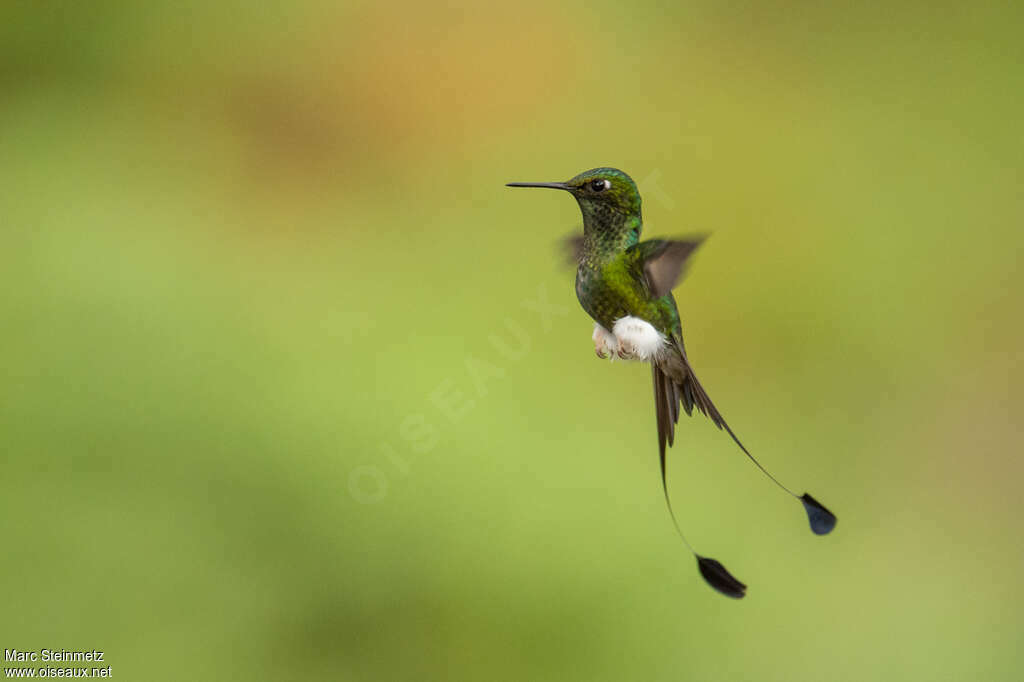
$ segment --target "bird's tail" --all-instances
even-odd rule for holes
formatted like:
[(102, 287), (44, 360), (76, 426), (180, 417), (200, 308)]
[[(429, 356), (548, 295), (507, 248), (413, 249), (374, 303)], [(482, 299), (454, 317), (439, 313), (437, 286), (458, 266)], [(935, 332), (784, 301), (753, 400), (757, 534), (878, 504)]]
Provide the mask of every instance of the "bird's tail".
[(652, 364), (663, 486), (665, 482), (665, 448), (673, 443), (675, 426), (678, 422), (680, 405), (687, 415), (692, 415), (694, 407), (709, 418), (719, 429), (725, 430), (750, 461), (781, 489), (803, 503), (813, 533), (820, 535), (828, 534), (836, 525), (836, 517), (829, 510), (807, 493), (798, 495), (772, 475), (745, 447), (728, 425), (698, 380), (688, 360), (680, 337), (674, 335), (672, 343)]
[[(652, 364), (656, 409), (658, 416), (659, 445), (662, 452), (673, 443), (675, 426), (678, 422), (680, 407), (690, 417), (695, 407), (702, 413), (710, 418), (720, 429), (729, 428), (701, 385), (691, 367), (681, 344), (675, 341)], [(736, 439), (730, 429), (729, 433)]]
[(652, 365), (654, 375), (656, 407), (660, 396), (661, 407), (664, 411), (666, 419), (659, 418), (659, 443), (663, 453), (665, 441), (670, 447), (674, 439), (674, 430), (678, 420), (680, 405), (689, 417), (695, 408), (706, 416), (720, 429), (724, 429), (749, 459), (770, 478), (783, 489), (793, 494), (758, 463), (730, 428), (697, 378), (687, 357), (680, 339), (675, 340)]

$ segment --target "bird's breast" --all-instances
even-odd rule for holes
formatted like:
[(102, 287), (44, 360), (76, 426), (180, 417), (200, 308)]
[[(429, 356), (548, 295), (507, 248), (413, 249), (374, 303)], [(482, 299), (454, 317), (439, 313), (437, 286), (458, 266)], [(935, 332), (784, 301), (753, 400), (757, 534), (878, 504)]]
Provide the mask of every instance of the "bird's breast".
[(576, 287), (577, 297), (583, 309), (597, 322), (607, 329), (612, 329), (616, 320), (628, 314), (625, 304), (625, 300), (619, 288), (600, 269), (581, 266), (577, 272)]

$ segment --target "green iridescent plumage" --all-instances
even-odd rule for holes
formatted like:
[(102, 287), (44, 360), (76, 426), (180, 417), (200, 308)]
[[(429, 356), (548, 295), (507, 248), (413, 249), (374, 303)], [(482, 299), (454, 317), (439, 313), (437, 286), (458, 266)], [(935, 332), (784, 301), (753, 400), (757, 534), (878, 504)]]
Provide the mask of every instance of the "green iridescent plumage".
[[(583, 236), (576, 240), (577, 275), (576, 292), (582, 307), (604, 330), (612, 330), (617, 320), (627, 317), (639, 318), (652, 325), (666, 340), (665, 347), (652, 361), (655, 373), (662, 372), (671, 377), (659, 399), (668, 404), (666, 415), (673, 418), (659, 421), (659, 442), (663, 462), (665, 446), (672, 443), (680, 403), (689, 414), (695, 405), (722, 429), (724, 422), (700, 387), (686, 359), (678, 310), (670, 291), (678, 280), (686, 260), (701, 240), (674, 242), (663, 240), (639, 241), (642, 230), (642, 201), (635, 182), (621, 170), (610, 168), (597, 168), (582, 173), (564, 183), (510, 183), (511, 186), (549, 187), (570, 192), (578, 202), (583, 216)], [(652, 278), (652, 269), (657, 270), (662, 258), (669, 262), (656, 283)]]
[[(665, 462), (666, 446), (672, 446), (681, 408), (690, 415), (695, 407), (721, 429), (725, 429), (745, 454), (775, 483), (802, 502), (814, 534), (830, 533), (836, 522), (835, 516), (808, 494), (798, 496), (769, 474), (738, 440), (699, 382), (686, 356), (678, 310), (671, 291), (681, 277), (687, 261), (703, 239), (640, 241), (642, 226), (641, 196), (632, 178), (615, 168), (597, 168), (584, 172), (563, 183), (508, 183), (515, 187), (546, 187), (570, 192), (578, 202), (583, 216), (583, 235), (571, 240), (577, 265), (576, 292), (581, 306), (595, 321), (595, 349), (602, 358), (602, 346), (609, 341), (618, 345), (620, 356), (651, 361), (663, 487), (671, 511), (667, 488)], [(743, 596), (747, 587), (730, 575), (720, 562), (695, 554), (701, 574), (715, 589), (736, 599)], [(633, 351), (639, 347), (623, 335), (636, 332), (646, 345), (652, 337), (656, 343), (640, 354)], [(626, 322), (624, 333), (619, 332), (620, 322)]]

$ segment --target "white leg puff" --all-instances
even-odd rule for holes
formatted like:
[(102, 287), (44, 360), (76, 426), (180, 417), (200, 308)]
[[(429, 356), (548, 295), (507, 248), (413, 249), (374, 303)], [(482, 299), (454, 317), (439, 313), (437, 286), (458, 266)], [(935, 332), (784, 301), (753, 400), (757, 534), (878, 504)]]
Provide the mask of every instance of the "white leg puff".
[(612, 332), (618, 343), (618, 353), (620, 357), (628, 359), (635, 359), (643, 361), (650, 360), (658, 354), (666, 343), (666, 338), (648, 322), (640, 318), (630, 316), (626, 316), (615, 321)]
[(614, 335), (598, 323), (595, 323), (594, 330), (592, 337), (595, 348), (595, 352), (599, 358), (604, 359), (610, 355), (613, 357), (618, 353), (619, 347), (618, 341)]

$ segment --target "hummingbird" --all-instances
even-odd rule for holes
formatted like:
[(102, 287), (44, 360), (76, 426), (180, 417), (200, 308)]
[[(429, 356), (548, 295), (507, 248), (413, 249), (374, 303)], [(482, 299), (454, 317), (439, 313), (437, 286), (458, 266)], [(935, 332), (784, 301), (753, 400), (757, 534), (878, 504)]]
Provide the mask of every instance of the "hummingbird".
[(691, 417), (695, 408), (728, 433), (739, 448), (776, 485), (803, 504), (813, 534), (826, 535), (836, 526), (836, 516), (809, 494), (797, 495), (773, 476), (750, 453), (733, 432), (700, 383), (686, 354), (679, 311), (672, 293), (704, 237), (639, 241), (643, 227), (640, 192), (632, 179), (620, 169), (602, 167), (586, 171), (565, 182), (507, 182), (508, 187), (548, 188), (569, 192), (576, 200), (583, 216), (583, 234), (571, 237), (567, 242), (577, 266), (575, 292), (583, 309), (594, 321), (593, 339), (595, 354), (602, 359), (609, 357), (649, 363), (651, 367), (663, 494), (676, 531), (697, 562), (699, 572), (711, 587), (730, 598), (743, 598), (747, 588), (718, 561), (698, 554), (686, 539), (675, 516), (667, 488), (666, 449), (672, 446), (681, 410)]

